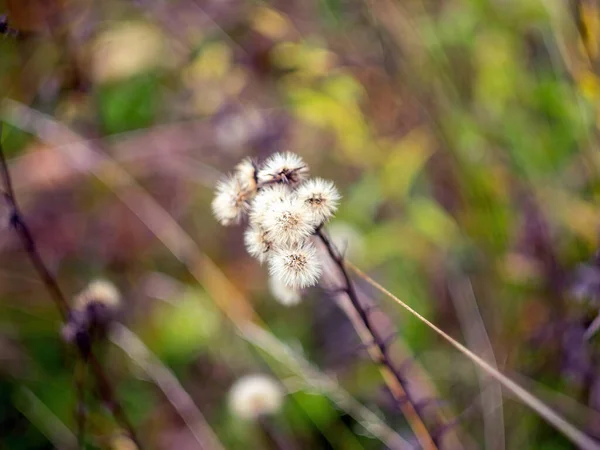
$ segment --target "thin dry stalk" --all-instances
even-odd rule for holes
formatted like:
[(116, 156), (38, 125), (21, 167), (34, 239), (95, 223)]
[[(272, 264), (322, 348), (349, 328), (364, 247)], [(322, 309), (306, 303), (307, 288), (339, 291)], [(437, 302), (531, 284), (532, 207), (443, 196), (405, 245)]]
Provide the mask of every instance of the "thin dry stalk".
[(477, 367), (499, 382), (508, 390), (576, 445), (583, 449), (600, 450), (600, 444), (577, 428), (536, 397), (509, 378), (431, 322), (386, 289), (351, 263), (347, 262), (348, 267), (352, 269), (356, 274), (376, 289), (391, 299), (432, 330), (474, 363)]
[[(497, 369), (497, 363), (491, 343), (478, 307), (471, 283), (468, 278), (461, 278), (454, 282), (450, 282), (451, 295), (467, 344), (483, 357), (487, 359), (492, 366)], [(479, 371), (477, 372), (481, 393), (481, 402), (483, 414), (484, 433), (486, 450), (503, 450), (505, 446), (504, 421), (501, 386), (498, 382)]]
[(24, 416), (45, 435), (53, 446), (59, 450), (67, 450), (77, 448), (77, 438), (61, 420), (29, 389), (22, 387), (17, 392), (15, 398), (15, 405)]
[(402, 375), (395, 367), (389, 356), (385, 342), (376, 329), (370, 316), (361, 303), (355, 288), (346, 270), (343, 258), (322, 230), (318, 228), (316, 235), (324, 245), (330, 257), (339, 270), (343, 278), (343, 285), (341, 289), (345, 294), (353, 310), (343, 307), (355, 325), (362, 340), (371, 343), (367, 350), (374, 361), (380, 364), (380, 370), (385, 382), (422, 447), (426, 449), (436, 449), (437, 445), (427, 427), (423, 418), (415, 406), (415, 401), (410, 392), (406, 387), (407, 382)]
[[(10, 223), (20, 239), (25, 250), (35, 269), (58, 309), (63, 321), (69, 320), (70, 307), (57, 281), (45, 265), (38, 250), (35, 242), (17, 202), (7, 162), (0, 141), (0, 169), (5, 199), (10, 210)], [(115, 419), (128, 433), (138, 448), (142, 448), (132, 425), (115, 395), (112, 387), (101, 365), (90, 349), (87, 358), (97, 382), (100, 395), (105, 404), (109, 407)], [(0, 139), (3, 132), (0, 123)], [(78, 419), (79, 425), (82, 426), (82, 420)]]
[(206, 421), (203, 415), (190, 396), (181, 385), (175, 376), (144, 344), (137, 335), (122, 324), (115, 324), (111, 330), (109, 338), (112, 342), (123, 350), (146, 374), (150, 376), (184, 421), (196, 440), (201, 449), (212, 450), (224, 450), (225, 448)]
[(287, 367), (303, 380), (305, 386), (325, 394), (343, 410), (360, 423), (365, 429), (392, 449), (411, 449), (411, 445), (393, 430), (375, 414), (355, 400), (332, 379), (319, 371), (312, 364), (296, 353), (287, 345), (279, 341), (272, 335), (262, 328), (247, 322), (240, 331), (240, 335), (246, 340), (269, 354)]

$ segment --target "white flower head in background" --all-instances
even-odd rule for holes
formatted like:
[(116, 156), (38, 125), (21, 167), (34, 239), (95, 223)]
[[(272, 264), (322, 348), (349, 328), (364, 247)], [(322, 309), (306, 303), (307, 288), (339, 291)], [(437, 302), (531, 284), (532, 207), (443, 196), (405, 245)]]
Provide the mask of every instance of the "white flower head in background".
[(101, 305), (110, 310), (115, 310), (120, 306), (121, 300), (120, 292), (114, 284), (107, 280), (99, 279), (89, 283), (74, 299), (74, 308), (79, 311), (83, 311), (91, 305), (96, 304)]
[(237, 380), (232, 386), (229, 393), (229, 406), (232, 412), (239, 417), (246, 420), (250, 420), (259, 418), (264, 415), (276, 413), (280, 409), (283, 402), (284, 394), (282, 386), (273, 378), (262, 374), (255, 374), (245, 376)]
[(307, 181), (300, 186), (297, 191), (298, 200), (303, 203), (310, 212), (315, 224), (319, 225), (327, 221), (333, 214), (336, 210), (341, 197), (333, 182), (319, 178), (315, 178)]
[(245, 213), (249, 210), (250, 206), (251, 191), (246, 188), (236, 175), (230, 177), (217, 183), (216, 190), (216, 194), (213, 200), (212, 205), (213, 214), (221, 224), (226, 226), (239, 223)]
[(308, 165), (297, 155), (290, 152), (284, 153), (277, 153), (271, 156), (265, 163), (258, 174), (259, 182), (266, 184), (269, 183), (282, 183), (287, 185), (296, 186), (306, 179), (309, 173)]
[(269, 213), (265, 216), (263, 224), (272, 241), (279, 245), (290, 245), (300, 243), (314, 232), (314, 228), (310, 213), (299, 200), (292, 196), (272, 205)]
[(316, 249), (312, 243), (307, 241), (301, 244), (289, 247), (284, 247), (276, 250), (269, 260), (269, 271), (271, 276), (277, 279), (289, 287), (297, 289), (315, 285), (321, 274), (321, 264), (317, 256)]
[(261, 264), (266, 261), (273, 246), (273, 244), (270, 239), (267, 232), (258, 226), (250, 225), (245, 232), (244, 236), (244, 240), (247, 252), (253, 257), (257, 259)]
[(302, 298), (300, 290), (288, 286), (282, 282), (279, 278), (273, 277), (269, 277), (269, 289), (273, 297), (280, 303), (285, 306), (294, 306), (300, 303)]

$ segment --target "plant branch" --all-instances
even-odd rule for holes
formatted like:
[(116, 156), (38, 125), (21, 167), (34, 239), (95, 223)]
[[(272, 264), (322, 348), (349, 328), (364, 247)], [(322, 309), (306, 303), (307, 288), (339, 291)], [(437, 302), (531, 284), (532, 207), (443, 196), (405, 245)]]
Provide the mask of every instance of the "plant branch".
[[(2, 123), (0, 123), (0, 174), (2, 181), (4, 198), (10, 210), (10, 223), (20, 239), (24, 248), (36, 271), (57, 307), (63, 321), (68, 321), (70, 314), (70, 308), (65, 296), (59, 286), (57, 281), (46, 266), (42, 259), (32, 234), (26, 222), (17, 202), (7, 162), (1, 140), (2, 134)], [(125, 414), (122, 407), (116, 398), (112, 387), (101, 365), (91, 350), (87, 357), (97, 382), (101, 398), (110, 409), (117, 422), (126, 430), (139, 449), (142, 448), (131, 423)]]
[(346, 269), (344, 259), (327, 236), (323, 232), (319, 227), (315, 233), (325, 247), (329, 255), (340, 271), (343, 277), (344, 290), (364, 327), (372, 340), (372, 349), (376, 350), (370, 354), (376, 362), (382, 364), (382, 374), (394, 398), (423, 448), (428, 449), (436, 449), (437, 445), (426, 425), (407, 387), (407, 382), (402, 375), (395, 367), (389, 356), (385, 341), (376, 330), (369, 315), (360, 302), (358, 295)]

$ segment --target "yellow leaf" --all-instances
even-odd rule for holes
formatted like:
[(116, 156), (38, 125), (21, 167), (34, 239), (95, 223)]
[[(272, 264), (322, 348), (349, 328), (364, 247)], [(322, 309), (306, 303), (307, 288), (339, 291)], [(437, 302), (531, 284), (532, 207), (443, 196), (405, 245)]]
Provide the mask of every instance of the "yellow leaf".
[(253, 12), (251, 19), (251, 27), (256, 31), (274, 40), (282, 38), (292, 26), (287, 17), (272, 9), (264, 7), (259, 7)]
[(434, 143), (430, 135), (425, 129), (417, 128), (408, 133), (405, 137), (394, 146), (388, 158), (383, 167), (382, 180), (382, 185), (385, 193), (392, 196), (402, 199), (406, 197), (411, 186), (418, 175), (433, 152)]

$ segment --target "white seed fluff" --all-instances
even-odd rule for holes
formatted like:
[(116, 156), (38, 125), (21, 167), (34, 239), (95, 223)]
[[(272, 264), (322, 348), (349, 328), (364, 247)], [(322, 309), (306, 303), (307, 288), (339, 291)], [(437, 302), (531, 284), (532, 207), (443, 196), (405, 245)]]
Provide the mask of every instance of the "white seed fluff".
[(313, 233), (314, 227), (311, 214), (304, 206), (303, 204), (293, 197), (289, 197), (278, 203), (273, 204), (270, 209), (265, 215), (263, 221), (264, 228), (268, 233), (270, 239), (278, 246), (285, 246), (299, 243)]
[(250, 158), (244, 158), (241, 162), (237, 164), (235, 168), (235, 172), (236, 176), (244, 188), (249, 191), (255, 191), (257, 187), (257, 172), (258, 170), (255, 161)]
[(277, 249), (269, 260), (269, 271), (270, 275), (290, 287), (295, 289), (308, 287), (317, 283), (322, 271), (320, 262), (317, 256), (316, 250), (313, 244), (309, 242), (305, 242), (300, 245), (290, 247), (286, 247)]
[(301, 294), (299, 289), (292, 288), (283, 283), (279, 278), (271, 277), (269, 279), (269, 289), (272, 295), (277, 301), (283, 305), (288, 306), (293, 306), (299, 304), (301, 300)]
[(273, 244), (270, 240), (267, 232), (258, 226), (250, 225), (245, 232), (244, 236), (244, 240), (247, 252), (253, 257), (257, 259), (262, 264), (268, 258), (269, 254), (273, 247)]
[(341, 197), (333, 182), (319, 178), (314, 178), (307, 181), (300, 186), (296, 193), (299, 201), (301, 201), (310, 212), (312, 216), (313, 220), (316, 225), (320, 225), (329, 219), (336, 210)]
[(276, 413), (279, 410), (283, 402), (284, 393), (280, 384), (274, 379), (268, 376), (260, 374), (254, 374), (245, 376), (237, 380), (232, 386), (229, 393), (229, 406), (232, 412), (239, 417), (246, 420), (256, 419), (263, 415)]
[(279, 184), (270, 185), (260, 190), (252, 202), (250, 214), (250, 220), (252, 224), (263, 226), (265, 217), (270, 213), (271, 209), (274, 204), (281, 203), (292, 195), (291, 191), (287, 186)]
[(121, 299), (120, 292), (114, 284), (107, 280), (99, 279), (89, 283), (74, 299), (74, 309), (82, 311), (85, 309), (92, 303), (100, 303), (110, 309), (116, 309), (120, 305)]
[(221, 224), (226, 226), (239, 223), (243, 215), (249, 208), (249, 196), (247, 191), (236, 176), (231, 176), (218, 182), (216, 188), (216, 194), (212, 202), (212, 208), (214, 216)]
[(269, 183), (280, 183), (292, 186), (296, 186), (307, 178), (309, 173), (308, 165), (296, 154), (289, 152), (283, 153), (276, 153), (266, 160), (258, 175), (259, 182), (264, 184)]

